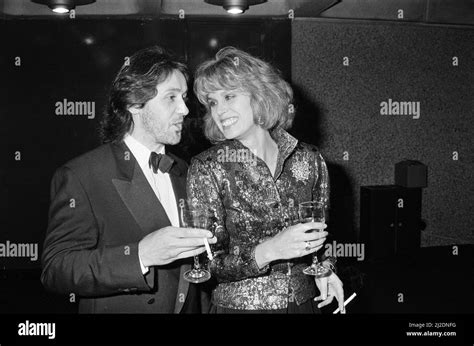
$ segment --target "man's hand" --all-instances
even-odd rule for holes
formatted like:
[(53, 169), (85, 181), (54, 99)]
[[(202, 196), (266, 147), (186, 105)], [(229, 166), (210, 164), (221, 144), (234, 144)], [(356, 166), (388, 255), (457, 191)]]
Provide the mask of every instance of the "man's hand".
[(210, 244), (215, 244), (217, 240), (210, 231), (202, 229), (188, 228), (179, 228), (170, 226), (158, 230), (151, 233), (146, 236), (139, 242), (138, 247), (139, 257), (142, 263), (145, 267), (164, 265), (172, 262), (178, 259), (185, 258), (201, 254), (202, 252), (206, 251), (203, 238), (207, 238)]

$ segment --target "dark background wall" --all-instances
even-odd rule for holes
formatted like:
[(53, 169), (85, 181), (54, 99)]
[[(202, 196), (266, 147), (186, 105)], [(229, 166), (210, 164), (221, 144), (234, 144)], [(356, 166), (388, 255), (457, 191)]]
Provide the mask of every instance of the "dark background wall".
[[(364, 22), (316, 19), (295, 19), (292, 26), (292, 78), (295, 88), (305, 95), (299, 105), (305, 109), (295, 128), (300, 138), (320, 146), (328, 162), (333, 189), (332, 202), (337, 204), (332, 221), (337, 224), (336, 230), (346, 239), (358, 234), (359, 200), (360, 186), (394, 184), (394, 164), (405, 159), (419, 160), (428, 166), (428, 187), (423, 190), (422, 216), (427, 226), (422, 233), (422, 246), (474, 243), (474, 215), (474, 157), (472, 149), (474, 133), (472, 122), (474, 110), (474, 31), (469, 28), (386, 22)], [(380, 103), (387, 100), (420, 102), (421, 108), (420, 119), (414, 119), (409, 115), (380, 115)], [(343, 66), (343, 57), (349, 57), (349, 66)], [(458, 58), (460, 66), (453, 66), (453, 56)], [(453, 160), (453, 152), (458, 152), (459, 160)], [(344, 152), (348, 153), (348, 160), (344, 160)]]

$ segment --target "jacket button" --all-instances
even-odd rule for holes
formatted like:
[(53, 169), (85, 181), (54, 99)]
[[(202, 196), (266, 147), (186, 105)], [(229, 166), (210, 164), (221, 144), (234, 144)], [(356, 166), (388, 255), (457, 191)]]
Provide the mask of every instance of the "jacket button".
[(150, 300), (149, 299), (147, 303), (149, 304), (153, 304), (155, 301), (154, 297), (153, 299), (152, 297)]

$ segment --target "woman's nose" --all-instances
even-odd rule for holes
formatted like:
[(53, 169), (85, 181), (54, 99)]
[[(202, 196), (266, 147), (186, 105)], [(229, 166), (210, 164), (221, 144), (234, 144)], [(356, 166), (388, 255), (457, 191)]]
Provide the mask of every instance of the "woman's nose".
[(220, 117), (221, 116), (227, 112), (227, 106), (223, 103), (219, 103), (217, 106), (217, 113)]

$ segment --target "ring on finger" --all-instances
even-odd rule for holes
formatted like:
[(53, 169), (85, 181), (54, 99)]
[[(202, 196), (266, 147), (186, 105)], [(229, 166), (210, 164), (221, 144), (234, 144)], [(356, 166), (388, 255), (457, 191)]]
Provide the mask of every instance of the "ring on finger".
[(305, 241), (306, 247), (305, 245), (305, 250), (307, 251), (311, 250), (311, 245), (310, 241)]

